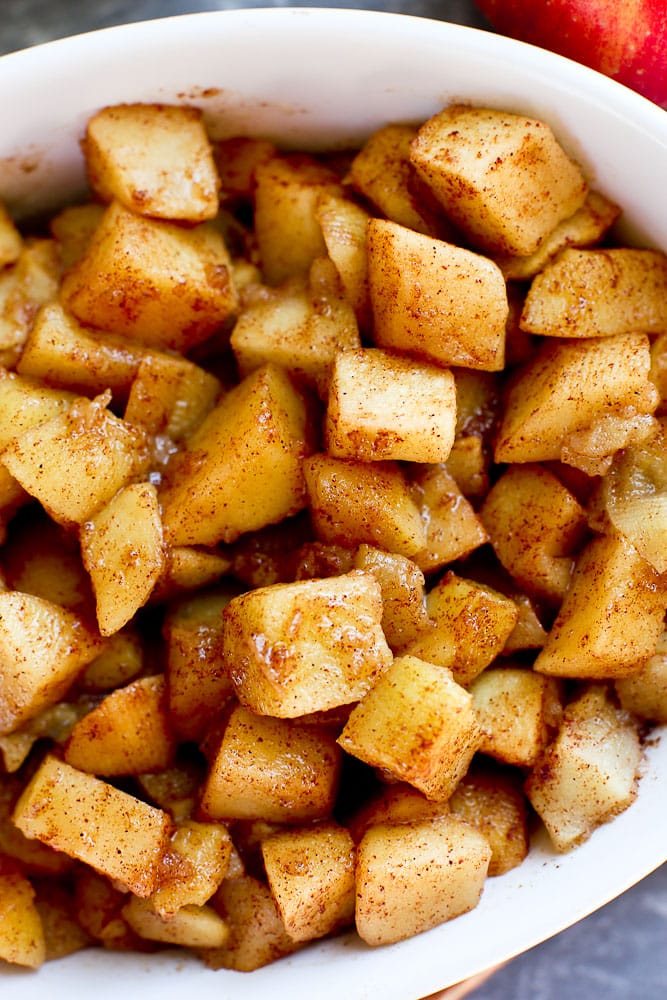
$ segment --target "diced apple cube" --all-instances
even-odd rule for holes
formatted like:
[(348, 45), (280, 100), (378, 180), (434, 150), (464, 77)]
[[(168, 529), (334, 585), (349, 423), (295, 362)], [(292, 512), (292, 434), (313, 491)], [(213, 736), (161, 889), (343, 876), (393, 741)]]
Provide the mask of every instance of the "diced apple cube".
[(397, 657), (353, 710), (338, 740), (343, 749), (374, 767), (385, 769), (396, 779), (409, 782), (430, 798), (438, 800), (446, 799), (466, 771), (483, 738), (473, 706), (471, 695), (456, 683), (450, 671), (412, 656)]
[(412, 146), (412, 161), (449, 216), (477, 246), (492, 252), (532, 253), (556, 225), (573, 214), (585, 201), (588, 186), (579, 167), (566, 153), (547, 124), (524, 116), (487, 108), (452, 105), (432, 117), (421, 126)]
[(367, 332), (371, 326), (367, 258), (367, 229), (370, 216), (366, 210), (348, 198), (329, 192), (319, 195), (316, 213), (328, 254), (337, 269), (347, 300), (353, 308), (360, 328)]
[(554, 678), (546, 677), (526, 668), (502, 665), (485, 670), (474, 681), (470, 687), (474, 708), (484, 735), (479, 751), (506, 763), (522, 767), (531, 767), (544, 750), (560, 720), (561, 712), (561, 694)]
[(534, 664), (534, 669), (548, 675), (581, 678), (614, 679), (636, 672), (638, 663), (653, 655), (662, 632), (667, 604), (667, 591), (664, 580), (649, 563), (645, 561), (623, 536), (609, 535), (594, 538), (578, 557), (572, 581), (556, 619)]
[(410, 557), (426, 547), (426, 529), (416, 502), (411, 493), (409, 483), (400, 465), (393, 462), (365, 463), (336, 458), (325, 454), (316, 454), (305, 462), (304, 471), (312, 519), (317, 536), (325, 542), (352, 547), (363, 542)]
[(382, 605), (380, 586), (371, 574), (358, 570), (342, 576), (280, 584), (253, 590), (234, 598), (223, 610), (222, 653), (239, 700), (255, 712), (284, 718), (305, 715), (358, 701), (391, 662), (391, 653), (381, 629)]
[(398, 554), (385, 551), (366, 544), (360, 544), (354, 556), (353, 565), (356, 569), (371, 573), (379, 583), (382, 594), (382, 628), (389, 645), (393, 648), (406, 646), (427, 623), (428, 617), (425, 605), (425, 584), (424, 575), (414, 561)]
[(169, 717), (180, 739), (196, 741), (201, 739), (210, 725), (234, 692), (232, 681), (222, 657), (223, 609), (238, 592), (238, 588), (221, 586), (215, 589), (198, 593), (174, 603), (168, 607), (163, 626), (163, 635), (166, 645), (166, 668)]
[(159, 885), (151, 897), (151, 903), (157, 913), (164, 918), (172, 917), (185, 906), (203, 906), (214, 894), (227, 874), (232, 848), (232, 841), (228, 830), (223, 823), (204, 823), (186, 819), (178, 825), (172, 837), (164, 859)]
[(486, 837), (492, 850), (488, 871), (488, 876), (498, 876), (520, 865), (529, 852), (529, 812), (523, 788), (523, 772), (497, 766), (481, 757), (462, 779), (450, 799), (451, 810), (454, 815), (475, 827)]
[(0, 592), (0, 733), (10, 733), (35, 716), (44, 708), (59, 701), (81, 671), (103, 649), (100, 637), (88, 629), (80, 617), (67, 609), (38, 597), (16, 591)]
[(14, 811), (14, 823), (27, 837), (34, 838), (87, 864), (109, 878), (117, 881), (140, 897), (149, 896), (157, 886), (161, 861), (167, 847), (171, 824), (169, 815), (93, 776), (80, 771), (50, 755), (44, 760), (20, 796)]
[(446, 816), (438, 819), (394, 825), (382, 823), (367, 830), (358, 847), (356, 870), (356, 927), (361, 938), (368, 944), (381, 945), (393, 943), (429, 929), (472, 909), (477, 905), (484, 887), (491, 851), (488, 841), (478, 830), (458, 818)]
[(608, 336), (633, 332), (662, 333), (667, 327), (667, 256), (658, 251), (630, 248), (578, 249), (568, 248), (534, 278), (527, 295), (520, 321), (522, 329), (538, 335), (572, 338)]
[(5, 268), (7, 265), (12, 264), (18, 259), (22, 248), (22, 238), (16, 226), (4, 204), (0, 204), (0, 269)]
[(411, 145), (417, 134), (417, 127), (396, 123), (392, 123), (374, 131), (353, 159), (346, 180), (389, 220), (418, 232), (434, 236), (440, 235), (447, 227), (437, 203), (426, 186), (422, 184), (410, 157)]
[(480, 517), (486, 528), (498, 559), (520, 587), (536, 597), (556, 605), (560, 603), (570, 582), (576, 551), (585, 539), (587, 524), (584, 510), (570, 491), (551, 471), (535, 464), (510, 466), (498, 479), (487, 494), (480, 510)]
[(133, 211), (146, 216), (197, 222), (212, 218), (217, 214), (219, 181), (201, 111), (193, 107), (151, 104), (124, 104), (104, 108), (88, 120), (84, 144), (87, 172), (93, 190), (106, 202), (116, 198)]
[(23, 875), (18, 865), (0, 855), (0, 959), (10, 963), (36, 969), (45, 961), (46, 953), (44, 930), (41, 919), (34, 900), (35, 893), (33, 887), (27, 877)]
[(445, 461), (449, 456), (454, 440), (456, 417), (456, 395), (454, 379), (450, 371), (396, 356), (377, 349), (341, 350), (334, 359), (329, 386), (325, 431), (328, 451), (332, 456), (363, 461), (399, 460), (426, 463)]
[(566, 851), (587, 839), (596, 827), (623, 811), (635, 800), (642, 753), (636, 725), (611, 702), (603, 686), (598, 685), (586, 691), (567, 707), (557, 736), (534, 766), (526, 784), (527, 795), (533, 807), (541, 817), (557, 850)]
[(667, 723), (667, 634), (663, 633), (658, 642), (654, 655), (640, 665), (638, 670), (627, 677), (617, 680), (614, 686), (621, 705), (626, 710), (640, 718), (659, 723)]
[(108, 396), (101, 396), (94, 400), (80, 399), (65, 412), (19, 434), (2, 454), (2, 462), (28, 493), (37, 498), (54, 520), (69, 526), (83, 523), (111, 500), (118, 490), (147, 471), (149, 459), (146, 436), (143, 431), (122, 421), (107, 409)]
[(342, 754), (330, 732), (314, 725), (303, 725), (293, 721), (256, 715), (241, 705), (230, 713), (218, 750), (211, 761), (201, 800), (202, 817), (214, 820), (261, 819), (283, 823), (298, 823), (329, 817), (333, 807), (338, 785)]
[(224, 921), (212, 907), (187, 904), (169, 917), (164, 917), (157, 912), (151, 899), (142, 899), (134, 895), (120, 911), (130, 926), (140, 937), (169, 944), (192, 948), (214, 948), (223, 946), (230, 932)]
[(17, 367), (18, 374), (41, 380), (48, 385), (86, 394), (101, 393), (110, 388), (116, 399), (124, 399), (141, 361), (149, 349), (138, 343), (133, 343), (126, 338), (106, 332), (102, 334), (84, 327), (57, 302), (44, 305), (36, 315)]
[(245, 972), (249, 972), (267, 965), (281, 957), (294, 952), (299, 946), (287, 933), (269, 888), (257, 879), (248, 875), (224, 881), (214, 900), (215, 907), (222, 915), (230, 930), (226, 945), (216, 949), (208, 949), (202, 952), (206, 964), (213, 969), (225, 968)]
[(459, 576), (449, 570), (427, 594), (426, 607), (430, 621), (403, 651), (451, 669), (458, 683), (466, 687), (503, 651), (505, 644), (518, 620), (518, 609), (513, 601), (490, 587)]
[(354, 349), (360, 345), (357, 323), (352, 306), (344, 296), (335, 267), (328, 258), (316, 258), (310, 269), (308, 278), (295, 278), (259, 296), (241, 311), (231, 335), (230, 343), (243, 376), (266, 363), (277, 364), (291, 372), (299, 380), (316, 387), (322, 398), (326, 398), (330, 370), (336, 351), (343, 349)]
[(139, 609), (145, 605), (162, 571), (164, 563), (163, 536), (156, 487), (147, 482), (125, 486), (100, 510), (95, 513), (81, 526), (80, 535), (83, 561), (90, 575), (96, 598), (98, 626), (102, 635), (111, 636), (128, 623)]
[(160, 496), (166, 541), (172, 545), (206, 545), (233, 541), (240, 535), (279, 521), (299, 511), (306, 505), (303, 460), (308, 451), (306, 406), (303, 398), (284, 371), (272, 364), (256, 370), (225, 395), (188, 441), (185, 449), (170, 466), (168, 481)]
[(354, 849), (352, 838), (346, 829), (333, 823), (320, 823), (276, 833), (262, 841), (261, 850), (269, 885), (287, 933), (294, 941), (307, 941), (321, 937), (353, 923), (355, 904)]
[(336, 174), (323, 164), (306, 155), (276, 156), (255, 167), (254, 216), (255, 230), (264, 278), (269, 285), (278, 285), (287, 278), (307, 272), (315, 259), (327, 254), (316, 212), (319, 195), (326, 193), (342, 194), (342, 189)]
[(146, 352), (138, 365), (130, 389), (124, 416), (126, 422), (144, 427), (149, 433), (166, 435), (176, 442), (185, 439), (194, 432), (213, 408), (221, 392), (220, 383), (215, 376), (187, 359), (156, 352)]
[(175, 742), (169, 727), (166, 709), (166, 689), (163, 675), (154, 675), (136, 680), (111, 692), (102, 701), (75, 724), (64, 749), (64, 758), (67, 763), (83, 771), (101, 776), (123, 775), (162, 770), (170, 764), (175, 752)]
[(517, 370), (508, 388), (504, 411), (498, 432), (494, 456), (497, 463), (519, 463), (559, 460), (571, 435), (591, 427), (605, 415), (619, 415), (625, 423), (634, 416), (653, 413), (658, 403), (657, 391), (649, 381), (650, 358), (648, 337), (638, 332), (609, 337), (546, 342), (539, 346), (532, 359)]
[(66, 275), (61, 285), (61, 300), (80, 322), (136, 339), (147, 345), (185, 351), (211, 336), (237, 308), (237, 294), (231, 277), (231, 260), (221, 235), (211, 224), (203, 223), (192, 228), (136, 215), (114, 200), (107, 209), (84, 254)]
[(525, 256), (511, 255), (495, 255), (494, 259), (507, 281), (524, 281), (532, 278), (544, 269), (547, 264), (561, 251), (570, 246), (581, 247), (590, 247), (598, 244), (620, 215), (620, 208), (598, 192), (590, 190), (583, 205), (572, 215), (557, 225), (545, 238), (534, 252)]
[(447, 467), (440, 463), (429, 465), (412, 467), (411, 474), (412, 493), (420, 511), (425, 527), (426, 536), (424, 547), (411, 555), (414, 561), (425, 574), (444, 568), (450, 562), (463, 558), (488, 541), (486, 529), (472, 505), (464, 495)]
[(501, 272), (491, 260), (461, 247), (417, 233), (386, 220), (372, 219), (368, 226), (368, 269), (370, 296), (374, 321), (373, 339), (377, 346), (403, 352), (442, 366), (459, 365), (475, 369), (495, 371), (504, 367), (505, 330), (508, 313), (507, 293)]

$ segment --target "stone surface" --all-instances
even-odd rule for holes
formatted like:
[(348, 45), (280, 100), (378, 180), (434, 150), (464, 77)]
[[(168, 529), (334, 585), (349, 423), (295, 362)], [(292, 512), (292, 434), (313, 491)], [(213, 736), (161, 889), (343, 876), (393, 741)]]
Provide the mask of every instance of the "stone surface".
[(667, 993), (667, 866), (663, 866), (629, 891), (578, 924), (510, 962), (473, 994), (474, 1000), (606, 1000), (664, 1000)]
[(404, 13), (482, 27), (487, 23), (469, 0), (394, 0), (386, 3), (376, 2), (359, 3), (352, 0), (331, 3), (289, 2), (262, 0), (246, 3), (229, 0), (203, 0), (194, 3), (184, 0), (2, 0), (2, 24), (0, 28), (0, 54), (67, 35), (123, 23), (192, 12), (259, 7), (336, 7), (348, 9), (360, 8)]

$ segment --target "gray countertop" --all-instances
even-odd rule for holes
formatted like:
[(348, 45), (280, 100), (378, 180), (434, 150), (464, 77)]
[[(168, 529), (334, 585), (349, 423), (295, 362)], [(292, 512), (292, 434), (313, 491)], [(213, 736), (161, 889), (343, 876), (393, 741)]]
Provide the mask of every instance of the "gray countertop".
[[(667, 865), (635, 887), (576, 926), (509, 963), (474, 993), (475, 1000), (595, 1000), (667, 1000)], [(198, 3), (181, 0), (1, 0), (0, 54), (59, 37), (120, 23), (189, 12), (244, 7), (289, 6), (279, 2), (236, 3), (225, 0), (204, 0)], [(469, 0), (417, 0), (413, 2), (359, 3), (353, 2), (297, 3), (291, 6), (361, 7), (413, 14), (482, 27), (486, 24)]]

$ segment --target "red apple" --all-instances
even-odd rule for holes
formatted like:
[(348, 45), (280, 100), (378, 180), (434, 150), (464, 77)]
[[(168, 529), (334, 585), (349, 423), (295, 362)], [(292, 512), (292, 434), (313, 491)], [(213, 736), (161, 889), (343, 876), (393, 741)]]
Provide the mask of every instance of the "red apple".
[(667, 107), (667, 5), (664, 0), (477, 0), (478, 7), (497, 31), (556, 52), (589, 66), (627, 85), (663, 107)]

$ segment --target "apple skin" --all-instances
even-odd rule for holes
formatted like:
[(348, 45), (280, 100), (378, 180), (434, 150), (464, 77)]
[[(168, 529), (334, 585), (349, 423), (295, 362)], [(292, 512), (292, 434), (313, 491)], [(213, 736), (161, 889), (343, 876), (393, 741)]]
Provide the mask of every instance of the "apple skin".
[(479, 9), (498, 32), (545, 48), (589, 66), (637, 91), (662, 107), (667, 107), (667, 3), (663, 0), (476, 0)]

